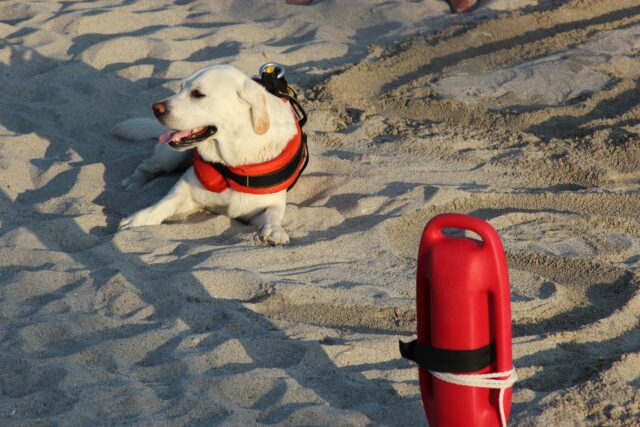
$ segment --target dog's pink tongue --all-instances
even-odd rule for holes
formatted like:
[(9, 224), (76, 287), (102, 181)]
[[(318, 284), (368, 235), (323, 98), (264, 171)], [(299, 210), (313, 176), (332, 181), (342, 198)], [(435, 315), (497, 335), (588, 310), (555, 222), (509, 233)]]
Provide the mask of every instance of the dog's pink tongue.
[(190, 130), (179, 131), (173, 130), (168, 130), (159, 137), (159, 141), (164, 144), (167, 144), (173, 141), (178, 142), (184, 137), (190, 136), (193, 132)]
[(165, 132), (159, 137), (159, 139), (160, 143), (165, 144), (169, 144), (167, 143), (171, 142), (173, 135), (177, 133), (177, 131), (173, 130), (169, 130)]

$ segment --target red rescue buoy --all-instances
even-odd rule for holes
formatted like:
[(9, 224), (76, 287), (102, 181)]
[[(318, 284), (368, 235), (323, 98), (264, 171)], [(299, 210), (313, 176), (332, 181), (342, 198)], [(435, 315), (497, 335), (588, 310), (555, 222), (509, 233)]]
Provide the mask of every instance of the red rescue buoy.
[[(402, 356), (418, 362), (421, 396), (430, 427), (482, 427), (506, 425), (511, 405), (511, 386), (516, 379), (512, 364), (510, 293), (507, 264), (501, 241), (497, 233), (487, 222), (475, 217), (458, 214), (445, 214), (433, 218), (424, 229), (418, 255), (416, 296), (417, 300), (417, 340), (409, 344), (401, 343)], [(470, 230), (480, 236), (481, 241), (466, 237), (454, 237), (442, 233), (447, 228)]]

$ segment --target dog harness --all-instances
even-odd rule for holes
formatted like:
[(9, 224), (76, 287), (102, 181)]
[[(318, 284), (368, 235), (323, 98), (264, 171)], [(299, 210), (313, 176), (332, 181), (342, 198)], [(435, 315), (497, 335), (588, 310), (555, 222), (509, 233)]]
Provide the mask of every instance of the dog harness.
[(297, 132), (278, 156), (271, 160), (266, 162), (235, 167), (229, 167), (219, 163), (213, 163), (207, 162), (201, 158), (197, 150), (194, 150), (193, 165), (195, 173), (202, 185), (210, 191), (219, 193), (230, 187), (236, 191), (254, 194), (269, 194), (291, 189), (296, 183), (300, 175), (308, 163), (308, 155), (306, 137), (296, 119), (296, 126)]
[(301, 129), (306, 122), (306, 114), (296, 98), (296, 93), (287, 83), (284, 77), (284, 68), (281, 64), (273, 63), (267, 63), (260, 68), (260, 78), (254, 79), (270, 93), (281, 98), (283, 102), (289, 102), (296, 122), (296, 133), (279, 155), (273, 159), (266, 162), (235, 167), (229, 167), (218, 162), (212, 163), (203, 160), (196, 149), (194, 150), (193, 165), (195, 173), (202, 185), (210, 191), (218, 193), (230, 188), (240, 192), (255, 194), (270, 194), (293, 188), (308, 162), (307, 136)]

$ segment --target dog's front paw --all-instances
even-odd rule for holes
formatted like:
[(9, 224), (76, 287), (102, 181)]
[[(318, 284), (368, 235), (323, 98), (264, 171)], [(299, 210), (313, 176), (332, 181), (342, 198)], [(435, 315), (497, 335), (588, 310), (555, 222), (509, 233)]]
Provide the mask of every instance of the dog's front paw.
[(133, 180), (131, 176), (130, 176), (121, 181), (121, 186), (126, 190), (133, 190), (137, 189), (141, 187), (141, 184)]
[(283, 245), (289, 243), (289, 238), (287, 234), (282, 227), (278, 224), (265, 224), (260, 227), (258, 231), (254, 237), (254, 240), (258, 240), (262, 242), (268, 243), (272, 245)]
[(156, 225), (162, 223), (156, 219), (145, 210), (143, 210), (121, 220), (119, 226), (119, 230), (129, 229), (129, 228), (142, 226), (149, 225)]
[(122, 219), (119, 224), (118, 229), (119, 230), (123, 230), (131, 228), (135, 226), (133, 223), (134, 216), (133, 215)]
[(132, 175), (122, 180), (121, 183), (122, 187), (126, 190), (133, 190), (141, 188), (145, 184), (153, 178), (153, 174), (148, 173), (143, 171), (138, 168)]

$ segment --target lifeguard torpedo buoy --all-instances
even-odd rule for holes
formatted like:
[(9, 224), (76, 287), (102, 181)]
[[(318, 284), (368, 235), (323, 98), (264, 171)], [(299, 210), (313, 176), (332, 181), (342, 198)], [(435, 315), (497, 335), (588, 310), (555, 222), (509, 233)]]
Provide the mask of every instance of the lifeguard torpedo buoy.
[[(417, 304), (417, 340), (410, 343), (400, 343), (402, 355), (418, 363), (421, 396), (430, 427), (482, 427), (506, 425), (511, 405), (511, 386), (516, 378), (512, 363), (510, 297), (508, 271), (503, 248), (498, 234), (487, 222), (471, 216), (456, 214), (445, 214), (433, 218), (424, 229), (418, 255), (416, 292)], [(454, 237), (443, 234), (445, 227), (474, 231), (482, 240), (465, 237)]]

